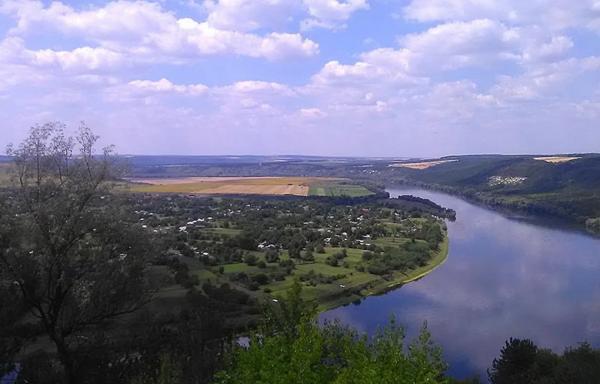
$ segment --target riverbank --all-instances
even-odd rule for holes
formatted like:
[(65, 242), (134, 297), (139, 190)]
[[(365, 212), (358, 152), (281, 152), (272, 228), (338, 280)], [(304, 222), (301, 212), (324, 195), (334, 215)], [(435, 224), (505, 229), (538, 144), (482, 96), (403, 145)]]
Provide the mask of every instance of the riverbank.
[[(457, 221), (447, 221), (450, 243), (449, 260), (440, 269), (414, 284), (409, 284), (385, 294), (364, 299), (359, 306), (343, 306), (321, 314), (320, 321), (338, 321), (375, 335), (379, 326), (392, 316), (412, 335), (425, 321), (434, 334), (435, 340), (445, 351), (450, 367), (448, 373), (458, 379), (479, 375), (485, 377), (489, 363), (497, 356), (499, 341), (517, 335), (526, 335), (534, 340), (554, 340), (553, 348), (556, 353), (584, 339), (596, 346), (600, 341), (600, 336), (594, 327), (598, 320), (597, 302), (600, 240), (582, 232), (557, 226), (539, 225), (532, 221), (515, 220), (513, 216), (500, 214), (497, 209), (489, 209), (481, 204), (474, 204), (455, 195), (405, 186), (389, 186), (387, 190), (391, 197), (408, 194), (428, 199), (456, 211)], [(457, 334), (474, 336), (461, 339), (457, 348)]]
[(389, 280), (379, 279), (375, 279), (364, 284), (357, 293), (356, 289), (347, 291), (346, 290), (345, 295), (335, 295), (334, 297), (326, 298), (318, 304), (318, 310), (322, 312), (354, 303), (358, 304), (361, 300), (370, 296), (374, 296), (384, 294), (392, 290), (400, 288), (405, 285), (418, 280), (426, 276), (444, 264), (448, 257), (449, 243), (449, 237), (447, 231), (445, 231), (443, 241), (440, 245), (439, 249), (426, 265), (405, 273), (397, 272), (393, 273), (393, 278)]
[(550, 194), (537, 194), (538, 201), (527, 195), (515, 195), (511, 196), (499, 195), (471, 190), (464, 190), (450, 186), (406, 180), (395, 184), (400, 188), (417, 188), (444, 193), (461, 198), (470, 203), (496, 211), (506, 216), (522, 215), (523, 220), (550, 227), (558, 227), (562, 229), (569, 229), (595, 236), (600, 236), (600, 218), (573, 216), (560, 211), (560, 206), (571, 204), (564, 199), (555, 201), (543, 200), (542, 197), (546, 197)]

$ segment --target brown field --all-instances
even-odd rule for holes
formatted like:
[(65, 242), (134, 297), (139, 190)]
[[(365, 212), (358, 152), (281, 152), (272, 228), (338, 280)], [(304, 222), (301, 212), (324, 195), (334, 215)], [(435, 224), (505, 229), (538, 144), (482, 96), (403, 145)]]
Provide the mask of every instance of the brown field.
[(391, 167), (399, 167), (413, 169), (418, 170), (422, 170), (445, 163), (459, 161), (455, 159), (452, 160), (446, 160), (426, 161), (422, 162), (404, 163), (396, 163), (388, 165)]
[(557, 163), (561, 163), (568, 162), (573, 160), (580, 159), (580, 157), (572, 157), (552, 156), (547, 156), (545, 157), (537, 157), (533, 159), (535, 160), (544, 161), (550, 163), (556, 164)]
[(0, 163), (0, 186), (8, 184), (10, 181), (10, 173), (9, 175), (11, 164), (7, 163)]
[(191, 177), (187, 178), (143, 179), (130, 179), (129, 182), (136, 183), (131, 186), (133, 192), (164, 193), (215, 194), (243, 194), (266, 195), (287, 195), (308, 196), (311, 185), (325, 181), (339, 180), (340, 179), (308, 177)]

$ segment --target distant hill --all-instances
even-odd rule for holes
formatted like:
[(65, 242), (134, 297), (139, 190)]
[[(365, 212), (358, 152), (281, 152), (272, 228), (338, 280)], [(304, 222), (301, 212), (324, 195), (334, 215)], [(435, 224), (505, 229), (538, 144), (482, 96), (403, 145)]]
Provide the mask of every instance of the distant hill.
[(396, 168), (395, 173), (406, 181), (457, 193), (491, 205), (497, 205), (529, 212), (553, 215), (582, 223), (600, 217), (600, 154), (570, 154), (551, 156), (510, 156), (494, 155), (472, 156), (454, 156), (443, 158), (443, 160), (455, 160), (423, 169)]

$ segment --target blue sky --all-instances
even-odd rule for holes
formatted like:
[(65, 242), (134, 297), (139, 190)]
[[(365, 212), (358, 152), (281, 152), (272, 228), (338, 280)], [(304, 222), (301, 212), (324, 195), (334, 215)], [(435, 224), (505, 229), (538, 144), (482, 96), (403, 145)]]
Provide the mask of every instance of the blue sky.
[(60, 119), (73, 129), (83, 120), (101, 135), (105, 143), (114, 143), (120, 153), (151, 154), (302, 154), (380, 156), (434, 156), (471, 153), (556, 153), (600, 151), (600, 3), (596, 0), (506, 0), (501, 2), (477, 0), (272, 0), (50, 1), (0, 0), (0, 139), (0, 148), (22, 139), (32, 125)]

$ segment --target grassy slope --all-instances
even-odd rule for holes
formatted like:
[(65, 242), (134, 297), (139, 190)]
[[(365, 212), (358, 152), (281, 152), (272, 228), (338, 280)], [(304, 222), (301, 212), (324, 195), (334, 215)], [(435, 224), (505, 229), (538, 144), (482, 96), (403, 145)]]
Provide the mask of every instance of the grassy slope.
[(333, 182), (331, 183), (321, 183), (310, 186), (309, 193), (310, 196), (319, 196), (342, 197), (340, 196), (357, 197), (370, 195), (373, 193), (362, 185), (350, 184), (346, 184)]
[[(293, 276), (288, 276), (282, 281), (273, 281), (259, 290), (254, 292), (248, 291), (244, 288), (239, 288), (261, 299), (282, 298), (292, 284), (295, 277), (308, 273), (312, 270), (316, 273), (326, 276), (346, 275), (328, 284), (304, 285), (303, 290), (304, 299), (316, 301), (321, 311), (348, 304), (364, 297), (383, 293), (389, 290), (422, 278), (435, 269), (446, 260), (448, 253), (448, 238), (446, 237), (440, 247), (427, 265), (405, 273), (395, 272), (391, 280), (386, 280), (379, 276), (364, 272), (357, 271), (354, 267), (361, 262), (363, 250), (347, 248), (347, 256), (343, 261), (348, 263), (347, 268), (341, 265), (336, 267), (325, 264), (326, 258), (342, 250), (343, 248), (327, 247), (324, 254), (314, 253), (316, 262), (297, 264)], [(250, 266), (244, 263), (227, 264), (223, 266), (223, 275), (218, 272), (218, 266), (207, 269), (195, 260), (184, 259), (190, 268), (190, 273), (197, 275), (201, 283), (209, 280), (213, 283), (231, 283), (228, 276), (242, 272), (252, 274), (269, 271), (256, 266)], [(157, 295), (160, 303), (168, 308), (175, 307), (184, 297), (187, 291), (178, 285), (164, 287)], [(387, 245), (399, 245), (390, 238), (381, 240)], [(264, 261), (264, 252), (253, 252), (259, 259)], [(267, 268), (278, 269), (277, 263), (267, 263)], [(288, 259), (287, 251), (281, 254), (281, 259)], [(271, 293), (264, 293), (265, 288), (269, 289)]]
[[(334, 267), (325, 263), (326, 257), (340, 251), (342, 248), (327, 247), (324, 254), (315, 253), (315, 262), (296, 265), (294, 275), (286, 277), (284, 281), (274, 281), (262, 288), (269, 288), (271, 297), (283, 297), (296, 276), (307, 273), (312, 270), (325, 276), (345, 275), (345, 277), (336, 280), (329, 284), (318, 284), (314, 286), (304, 286), (303, 291), (304, 299), (317, 301), (320, 310), (326, 310), (350, 303), (370, 295), (381, 294), (391, 289), (422, 278), (435, 269), (446, 260), (448, 253), (448, 238), (446, 237), (443, 243), (427, 265), (405, 273), (395, 272), (392, 280), (386, 280), (379, 276), (364, 272), (360, 272), (353, 268), (362, 260), (363, 249), (347, 249), (348, 256), (343, 260), (348, 263), (348, 268), (341, 266)], [(241, 263), (225, 265), (225, 274), (244, 272), (249, 273), (260, 272), (259, 268)], [(285, 253), (281, 258), (286, 258)]]
[[(587, 218), (600, 217), (600, 155), (583, 155), (581, 159), (558, 164), (552, 164), (534, 159), (530, 156), (470, 156), (454, 157), (460, 161), (439, 165), (422, 171), (406, 170), (402, 171), (407, 179), (459, 193), (483, 202), (531, 212), (548, 214), (583, 223)], [(505, 185), (491, 186), (488, 182), (491, 176), (516, 177), (526, 177), (525, 181), (516, 185)]]

